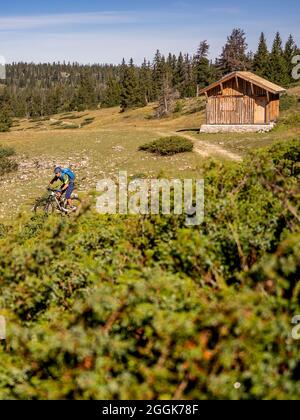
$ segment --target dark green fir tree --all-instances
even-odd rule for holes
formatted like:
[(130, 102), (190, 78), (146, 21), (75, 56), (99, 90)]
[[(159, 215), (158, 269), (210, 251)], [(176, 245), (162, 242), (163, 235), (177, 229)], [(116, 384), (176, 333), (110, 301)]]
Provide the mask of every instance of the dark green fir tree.
[(268, 50), (266, 38), (264, 33), (261, 33), (261, 34), (257, 51), (255, 55), (254, 54), (253, 67), (253, 71), (258, 75), (265, 78), (270, 78), (270, 54)]
[(212, 82), (212, 74), (210, 62), (208, 57), (209, 53), (209, 45), (206, 40), (201, 42), (194, 58), (194, 71), (195, 81), (199, 88), (204, 88)]
[(289, 81), (291, 84), (294, 80), (292, 76), (293, 69), (295, 65), (292, 61), (295, 56), (297, 55), (298, 51), (297, 45), (295, 43), (294, 39), (292, 35), (290, 35), (287, 42), (286, 41), (284, 52), (284, 56), (286, 63), (288, 73)]
[(121, 92), (120, 99), (121, 111), (124, 112), (129, 109), (145, 106), (146, 104), (144, 93), (137, 74), (137, 70), (131, 58), (129, 66), (126, 66), (121, 83)]
[(272, 51), (270, 57), (270, 78), (273, 82), (283, 86), (287, 86), (290, 80), (288, 72), (289, 71), (282, 47), (282, 40), (279, 32), (277, 32), (273, 44)]

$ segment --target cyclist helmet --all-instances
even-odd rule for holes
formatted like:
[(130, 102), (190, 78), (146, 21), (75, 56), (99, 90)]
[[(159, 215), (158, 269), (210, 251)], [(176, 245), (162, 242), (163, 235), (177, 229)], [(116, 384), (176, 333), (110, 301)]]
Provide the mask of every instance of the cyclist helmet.
[(62, 171), (61, 167), (56, 167), (54, 171), (55, 176), (56, 175), (62, 172)]

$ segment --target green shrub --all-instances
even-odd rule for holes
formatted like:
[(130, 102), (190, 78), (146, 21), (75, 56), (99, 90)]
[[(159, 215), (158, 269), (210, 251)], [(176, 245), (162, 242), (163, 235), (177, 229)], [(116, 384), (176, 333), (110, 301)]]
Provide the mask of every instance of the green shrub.
[(170, 137), (162, 138), (156, 141), (142, 145), (139, 149), (141, 151), (145, 151), (157, 154), (164, 156), (168, 156), (180, 153), (191, 152), (193, 149), (193, 143), (189, 140), (182, 137), (176, 136), (172, 136)]
[(288, 95), (283, 95), (280, 99), (280, 107), (281, 111), (286, 111), (296, 106), (298, 102), (298, 98), (294, 96)]
[(81, 123), (81, 127), (83, 127), (92, 123), (95, 119), (94, 117), (90, 118), (85, 118), (83, 122)]
[(300, 114), (298, 113), (294, 113), (290, 115), (289, 115), (286, 117), (281, 118), (280, 123), (279, 121), (278, 127), (279, 129), (284, 127), (287, 128), (299, 127), (300, 125)]
[(183, 109), (184, 109), (184, 105), (182, 101), (177, 101), (174, 109), (174, 113), (182, 113)]
[(4, 238), (7, 234), (9, 231), (9, 227), (1, 223), (0, 224), (0, 238)]
[(10, 124), (6, 123), (4, 123), (0, 121), (0, 133), (7, 132), (10, 130)]
[(4, 147), (0, 145), (0, 176), (2, 176), (10, 172), (16, 171), (18, 167), (17, 163), (13, 160), (11, 158), (15, 153), (14, 149), (8, 147)]
[(15, 152), (13, 148), (9, 147), (5, 147), (0, 145), (0, 159), (7, 158), (12, 156), (15, 155)]
[(201, 97), (199, 99), (198, 97), (195, 103), (189, 110), (189, 111), (186, 113), (191, 114), (204, 111), (206, 110), (206, 100)]
[(0, 109), (0, 133), (3, 132), (8, 132), (13, 123), (9, 112), (5, 109)]
[(0, 159), (0, 176), (2, 176), (6, 174), (11, 172), (15, 172), (18, 168), (18, 166), (16, 162), (12, 160), (5, 158), (4, 159)]
[(80, 126), (76, 124), (65, 124), (61, 126), (60, 129), (76, 129), (80, 128)]

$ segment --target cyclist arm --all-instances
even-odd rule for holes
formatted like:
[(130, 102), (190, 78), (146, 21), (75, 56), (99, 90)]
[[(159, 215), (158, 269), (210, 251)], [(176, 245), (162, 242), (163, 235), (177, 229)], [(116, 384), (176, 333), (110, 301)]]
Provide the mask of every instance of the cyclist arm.
[(58, 177), (56, 175), (49, 184), (49, 186), (51, 186), (56, 182), (58, 181)]
[(67, 184), (63, 184), (61, 187), (61, 192), (65, 192), (63, 191), (67, 190), (68, 186), (69, 188), (69, 183), (65, 183)]
[(69, 177), (66, 174), (63, 180), (63, 183), (61, 187), (61, 191), (62, 193), (66, 191), (68, 189), (70, 181)]

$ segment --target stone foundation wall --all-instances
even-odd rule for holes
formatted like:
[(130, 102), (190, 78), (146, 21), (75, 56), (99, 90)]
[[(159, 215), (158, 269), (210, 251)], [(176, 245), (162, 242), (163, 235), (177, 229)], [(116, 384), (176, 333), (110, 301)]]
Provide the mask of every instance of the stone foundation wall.
[(275, 124), (273, 123), (269, 125), (202, 125), (199, 133), (239, 133), (243, 132), (248, 133), (256, 133), (254, 132), (263, 133), (268, 132), (272, 130), (274, 128)]

